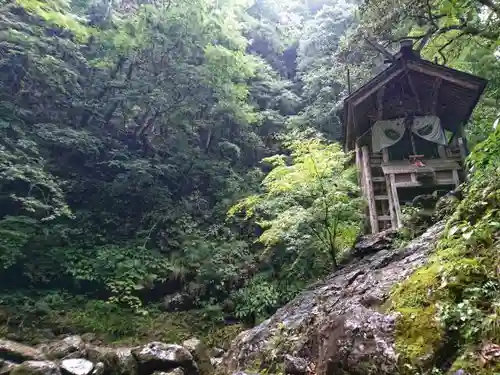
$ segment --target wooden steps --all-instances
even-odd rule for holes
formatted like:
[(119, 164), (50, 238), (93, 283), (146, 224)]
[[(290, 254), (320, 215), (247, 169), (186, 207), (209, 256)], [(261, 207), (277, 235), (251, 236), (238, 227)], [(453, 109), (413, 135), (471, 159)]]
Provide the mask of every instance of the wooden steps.
[(389, 196), (390, 192), (387, 191), (387, 183), (382, 169), (383, 159), (382, 153), (372, 154), (370, 156), (371, 181), (372, 189), (374, 193), (373, 198), (375, 202), (376, 220), (378, 224), (378, 230), (381, 231), (392, 227), (392, 221), (390, 209)]

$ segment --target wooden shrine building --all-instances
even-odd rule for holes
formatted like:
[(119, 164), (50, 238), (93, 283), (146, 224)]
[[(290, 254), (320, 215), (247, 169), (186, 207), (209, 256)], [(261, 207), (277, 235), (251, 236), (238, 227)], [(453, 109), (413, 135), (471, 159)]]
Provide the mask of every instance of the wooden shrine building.
[(362, 191), (368, 202), (371, 232), (375, 233), (391, 227), (395, 229), (401, 226), (401, 205), (419, 195), (443, 189), (452, 189), (463, 180), (463, 164), (467, 151), (464, 128), (488, 81), (481, 78), (421, 59), (418, 53), (412, 49), (411, 41), (401, 42), (401, 49), (390, 61), (391, 65), (345, 99), (344, 104), (344, 135), (346, 151), (355, 150), (356, 163), (360, 171), (360, 178)]

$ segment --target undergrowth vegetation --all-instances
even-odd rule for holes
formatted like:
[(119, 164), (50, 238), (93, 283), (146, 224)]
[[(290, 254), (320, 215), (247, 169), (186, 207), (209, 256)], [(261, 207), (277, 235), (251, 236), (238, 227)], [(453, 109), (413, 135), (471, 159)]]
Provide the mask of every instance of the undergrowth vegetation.
[(410, 374), (418, 373), (418, 369), (434, 365), (437, 369), (452, 374), (461, 369), (472, 374), (494, 375), (500, 371), (499, 364), (484, 354), (490, 344), (500, 342), (500, 183), (498, 177), (500, 173), (500, 129), (496, 129), (487, 140), (477, 146), (469, 159), (469, 166), (472, 170), (469, 182), (464, 189), (464, 198), (447, 222), (445, 232), (428, 264), (414, 273), (409, 279), (397, 286), (392, 295), (392, 309), (401, 314), (398, 325), (397, 345)]
[(0, 296), (0, 337), (8, 338), (34, 344), (55, 338), (59, 334), (76, 334), (85, 335), (88, 341), (103, 342), (113, 345), (133, 345), (149, 341), (178, 342), (191, 338), (195, 334), (210, 346), (225, 348), (228, 344), (244, 327), (240, 324), (218, 325), (202, 310), (183, 312), (163, 312), (154, 306), (150, 306), (139, 315), (135, 310), (104, 301), (90, 299), (86, 296), (77, 296), (60, 292), (36, 293), (24, 292)]

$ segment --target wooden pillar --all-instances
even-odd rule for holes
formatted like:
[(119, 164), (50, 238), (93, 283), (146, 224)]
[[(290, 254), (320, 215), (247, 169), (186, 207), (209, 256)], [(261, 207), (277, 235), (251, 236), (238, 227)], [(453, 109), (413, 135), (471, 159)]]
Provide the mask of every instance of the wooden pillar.
[(460, 151), (462, 162), (464, 162), (467, 156), (467, 151), (465, 145), (464, 139), (461, 137), (460, 137), (457, 139)]
[(460, 186), (460, 181), (458, 171), (455, 169), (453, 169), (452, 173), (454, 182), (455, 184), (455, 188), (458, 188), (459, 184)]
[(401, 210), (395, 181), (395, 177), (394, 173), (389, 175), (390, 182), (390, 186), (392, 194), (394, 208), (396, 219), (396, 223), (398, 229), (402, 226), (401, 219)]
[(370, 155), (368, 146), (362, 146), (362, 159), (363, 175), (363, 179), (365, 187), (365, 195), (368, 201), (369, 213), (372, 234), (378, 233), (379, 231), (378, 221), (375, 203), (374, 191), (373, 190), (371, 169), (370, 162)]
[[(398, 225), (396, 213), (394, 205), (394, 200), (393, 195), (390, 178), (389, 175), (384, 174), (385, 179), (386, 183), (386, 188), (389, 201), (389, 208), (391, 220), (391, 225), (392, 229), (397, 229)], [(389, 149), (385, 148), (382, 150), (383, 162), (384, 164), (389, 162), (389, 155), (388, 150)]]
[(462, 162), (463, 163), (464, 163), (467, 156), (467, 150), (465, 136), (464, 127), (462, 124), (458, 126), (457, 133), (457, 142), (459, 146)]
[(443, 159), (447, 159), (447, 156), (445, 146), (441, 145), (439, 145), (437, 146), (438, 150), (438, 153), (440, 158)]
[(360, 184), (361, 190), (363, 195), (365, 194), (365, 190), (364, 181), (362, 170), (362, 156), (358, 141), (355, 144), (355, 159), (357, 170), (358, 180)]

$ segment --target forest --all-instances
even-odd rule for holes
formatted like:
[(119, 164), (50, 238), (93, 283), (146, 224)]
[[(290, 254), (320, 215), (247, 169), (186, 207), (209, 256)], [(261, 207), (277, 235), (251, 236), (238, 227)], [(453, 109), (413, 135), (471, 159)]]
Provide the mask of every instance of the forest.
[[(355, 167), (342, 146), (342, 103), (346, 96), (384, 68), (384, 57), (365, 40), (370, 39), (395, 53), (401, 40), (410, 38), (425, 59), (486, 78), (489, 83), (467, 127), (472, 170), (468, 184), (472, 191), (500, 190), (496, 177), (500, 163), (500, 3), (496, 0), (277, 0), (0, 0), (0, 335), (35, 342), (45, 337), (70, 332), (92, 332), (109, 342), (134, 342), (145, 339), (180, 340), (198, 333), (215, 342), (230, 339), (238, 332), (267, 318), (304, 288), (337, 268), (366, 224)], [(498, 207), (490, 217), (491, 231), (499, 231)]]

